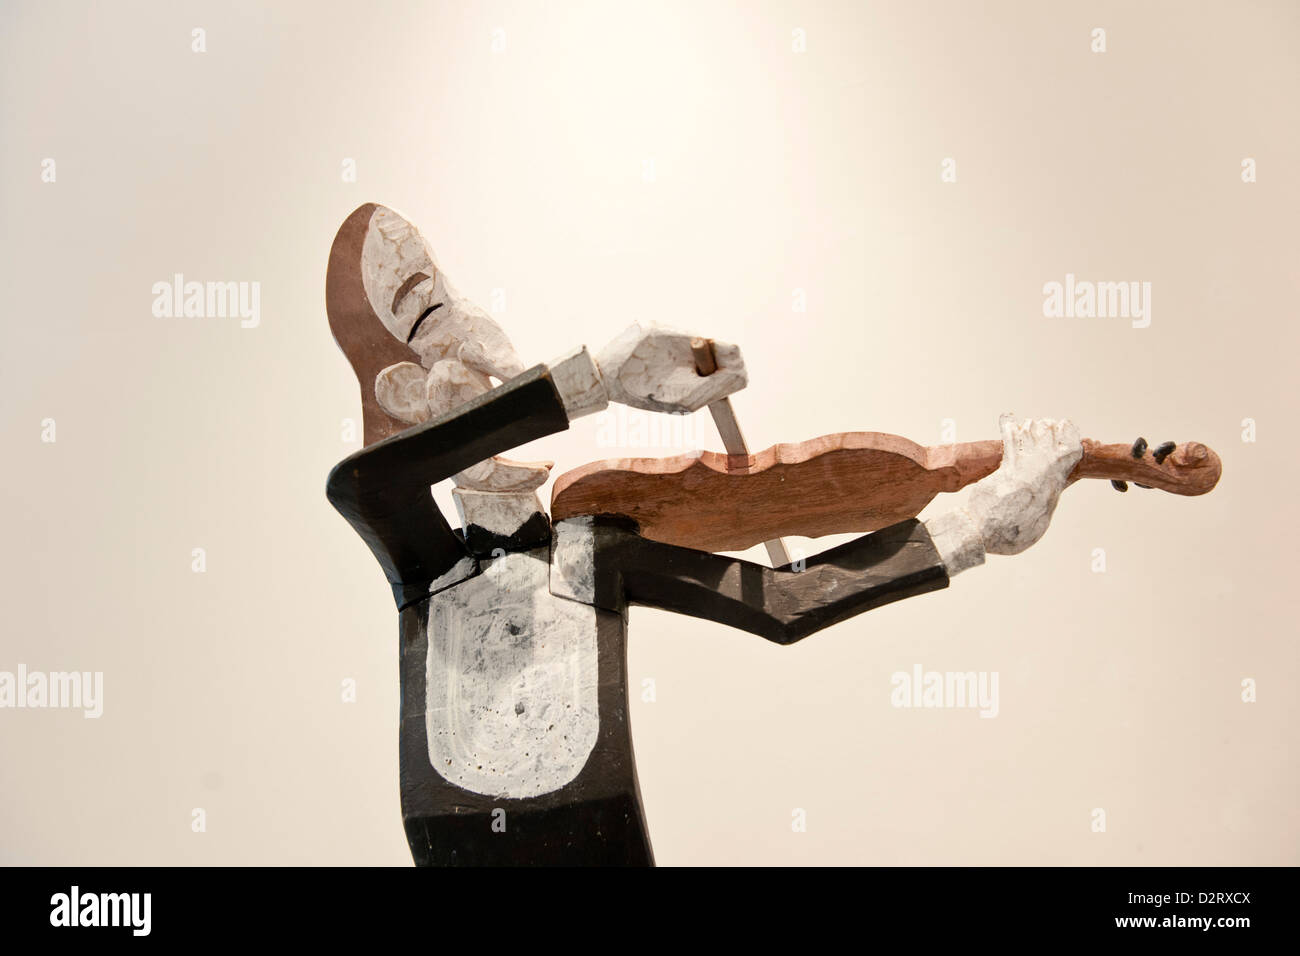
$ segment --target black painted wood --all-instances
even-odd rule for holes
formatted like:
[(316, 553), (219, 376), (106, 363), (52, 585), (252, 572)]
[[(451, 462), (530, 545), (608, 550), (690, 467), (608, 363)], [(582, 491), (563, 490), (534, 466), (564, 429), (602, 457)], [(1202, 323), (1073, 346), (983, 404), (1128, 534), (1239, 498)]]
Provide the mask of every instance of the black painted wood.
[[(425, 600), (400, 611), (401, 673), (400, 774), (402, 812), (411, 852), (417, 865), (653, 865), (653, 858), (642, 808), (633, 755), (627, 693), (626, 622), (623, 614), (597, 609), (599, 731), (597, 741), (583, 769), (573, 781), (556, 791), (527, 799), (507, 799), (469, 792), (445, 780), (430, 764), (425, 715), (429, 601)], [(493, 810), (504, 810), (505, 832), (493, 831)], [(538, 551), (539, 560), (547, 560), (547, 552)]]
[(496, 552), (514, 552), (523, 551), (549, 543), (551, 536), (551, 525), (547, 516), (541, 512), (536, 512), (526, 522), (510, 535), (506, 536), (496, 534), (478, 525), (471, 523), (464, 529), (464, 540), (468, 551), (476, 557), (490, 557)]
[(948, 574), (922, 522), (910, 519), (853, 540), (794, 565), (776, 569), (743, 560), (648, 540), (638, 535), (627, 521), (609, 517), (596, 519), (596, 600), (600, 606), (619, 611), (627, 603), (643, 604), (714, 621), (751, 632), (779, 644), (791, 644), (826, 627), (885, 604), (949, 586)]
[(567, 429), (569, 422), (546, 365), (540, 365), (437, 419), (413, 427), (360, 450), (337, 464), (327, 479), (327, 497), (371, 548), (385, 573), (399, 608), (425, 597), (429, 584), (468, 553), (462, 538), (455, 533), (432, 499), (429, 487), (476, 463), (535, 439)]

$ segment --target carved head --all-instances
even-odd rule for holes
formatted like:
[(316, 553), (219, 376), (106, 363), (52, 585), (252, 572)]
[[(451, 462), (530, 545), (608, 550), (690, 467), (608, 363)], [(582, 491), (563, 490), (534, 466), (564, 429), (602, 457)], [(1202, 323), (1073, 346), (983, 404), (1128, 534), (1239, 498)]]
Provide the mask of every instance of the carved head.
[(410, 222), (386, 206), (370, 203), (357, 208), (338, 230), (331, 252), (327, 281), (327, 309), (332, 332), (358, 378), (362, 393), (365, 445), (449, 409), (490, 388), (492, 378), (503, 381), (523, 372), (523, 366), (502, 328), (485, 312), (458, 295), (438, 268), (429, 245)]

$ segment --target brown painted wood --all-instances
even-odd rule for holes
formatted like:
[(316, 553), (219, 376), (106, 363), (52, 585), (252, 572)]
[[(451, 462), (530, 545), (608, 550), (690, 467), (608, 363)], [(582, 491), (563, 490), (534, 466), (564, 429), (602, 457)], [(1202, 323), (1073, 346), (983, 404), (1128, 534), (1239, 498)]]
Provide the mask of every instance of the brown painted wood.
[[(744, 458), (711, 452), (665, 458), (628, 458), (593, 462), (558, 477), (552, 493), (553, 520), (589, 514), (612, 514), (633, 518), (646, 538), (708, 551), (737, 551), (785, 534), (815, 537), (834, 533), (874, 531), (916, 516), (939, 492), (953, 492), (995, 471), (1003, 459), (1001, 440), (924, 447), (899, 436), (872, 431), (830, 434), (796, 444), (780, 444)], [(1133, 481), (1181, 495), (1201, 495), (1215, 487), (1221, 471), (1220, 459), (1208, 446), (1193, 442), (1182, 444), (1159, 465), (1150, 450), (1134, 460), (1129, 444), (1104, 445), (1085, 439), (1083, 457), (1072, 472), (1071, 481), (1086, 477)]]
[(717, 367), (712, 340), (700, 337), (694, 337), (690, 342), (697, 373), (702, 376), (707, 376), (713, 374)]

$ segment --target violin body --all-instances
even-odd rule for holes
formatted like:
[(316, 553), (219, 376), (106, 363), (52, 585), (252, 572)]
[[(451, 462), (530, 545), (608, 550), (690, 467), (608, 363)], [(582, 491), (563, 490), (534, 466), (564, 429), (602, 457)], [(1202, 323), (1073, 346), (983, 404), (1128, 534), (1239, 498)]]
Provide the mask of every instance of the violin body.
[[(790, 535), (814, 537), (835, 533), (874, 531), (918, 515), (939, 492), (953, 492), (995, 471), (1002, 461), (1002, 441), (994, 440), (926, 447), (894, 434), (874, 432), (848, 432), (828, 435), (795, 444), (779, 444), (750, 456), (704, 452), (665, 458), (614, 459), (591, 463), (559, 476), (552, 492), (552, 520), (605, 513), (633, 519), (646, 538), (707, 551), (740, 551), (767, 540)], [(1106, 445), (1085, 438), (1082, 457), (1071, 474), (1071, 481), (1086, 477), (1128, 481), (1182, 495), (1203, 495), (1216, 485), (1222, 468), (1218, 456), (1204, 444), (1187, 442), (1160, 458), (1144, 448), (1138, 457), (1127, 443)]]

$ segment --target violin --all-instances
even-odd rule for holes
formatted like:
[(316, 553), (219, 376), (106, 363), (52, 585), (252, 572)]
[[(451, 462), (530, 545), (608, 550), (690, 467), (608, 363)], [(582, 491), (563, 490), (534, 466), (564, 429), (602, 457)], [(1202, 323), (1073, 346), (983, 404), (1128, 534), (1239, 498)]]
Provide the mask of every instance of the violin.
[[(707, 551), (737, 551), (787, 535), (814, 537), (835, 533), (873, 531), (916, 516), (939, 492), (954, 492), (992, 473), (1002, 464), (1003, 442), (992, 440), (926, 447), (896, 435), (877, 432), (851, 432), (826, 435), (796, 444), (778, 444), (755, 454), (696, 453), (666, 458), (625, 458), (593, 462), (558, 477), (552, 492), (552, 518), (557, 521), (575, 516), (610, 514), (632, 519), (646, 538)], [(1105, 444), (1084, 438), (1083, 453), (1068, 479), (1097, 478), (1110, 480), (1123, 491), (1125, 482), (1187, 496), (1204, 495), (1216, 486), (1222, 470), (1218, 454), (1201, 442), (1167, 443), (1152, 449), (1141, 439), (1132, 444)]]

